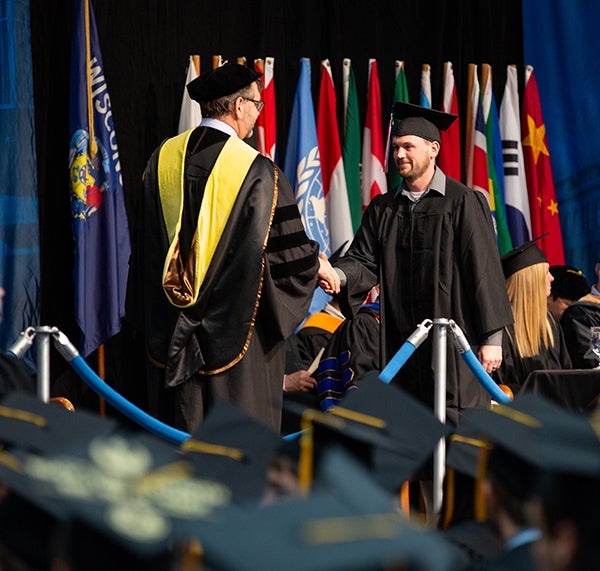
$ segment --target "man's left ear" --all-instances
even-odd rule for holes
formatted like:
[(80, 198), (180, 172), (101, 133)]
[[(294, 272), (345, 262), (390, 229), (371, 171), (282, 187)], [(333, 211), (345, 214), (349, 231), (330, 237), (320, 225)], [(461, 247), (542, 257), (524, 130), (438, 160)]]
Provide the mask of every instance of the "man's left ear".
[(437, 141), (432, 141), (430, 148), (431, 158), (436, 158), (439, 153), (441, 147), (439, 142)]

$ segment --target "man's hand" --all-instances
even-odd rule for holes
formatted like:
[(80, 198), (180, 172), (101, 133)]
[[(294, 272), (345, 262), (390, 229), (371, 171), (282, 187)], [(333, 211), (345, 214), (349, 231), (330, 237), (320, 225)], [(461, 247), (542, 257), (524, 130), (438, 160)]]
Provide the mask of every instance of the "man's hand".
[(311, 389), (316, 388), (316, 380), (305, 370), (300, 370), (284, 376), (284, 390), (287, 392), (291, 391), (302, 392), (309, 392)]
[(499, 368), (502, 362), (502, 347), (494, 345), (482, 345), (479, 350), (478, 354), (478, 358), (486, 372), (490, 374), (494, 371)]
[(338, 274), (328, 260), (324, 253), (321, 252), (319, 256), (320, 267), (318, 273), (318, 283), (325, 293), (330, 294), (339, 293), (340, 289), (340, 279)]

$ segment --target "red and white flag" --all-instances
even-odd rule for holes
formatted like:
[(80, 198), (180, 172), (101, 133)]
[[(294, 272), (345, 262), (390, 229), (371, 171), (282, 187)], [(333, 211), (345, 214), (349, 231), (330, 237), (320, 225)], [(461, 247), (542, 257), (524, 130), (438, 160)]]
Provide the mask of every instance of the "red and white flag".
[(466, 180), (466, 186), (484, 193), (490, 205), (490, 197), (487, 161), (487, 143), (485, 133), (485, 125), (483, 117), (483, 110), (481, 104), (480, 86), (477, 74), (477, 64), (469, 64), (468, 97), (467, 115)]
[(377, 63), (376, 59), (369, 59), (367, 112), (363, 134), (362, 161), (362, 180), (361, 184), (363, 204), (365, 210), (372, 198), (379, 194), (387, 192), (387, 181), (384, 166), (385, 155), (381, 108), (381, 94)]
[(276, 104), (274, 80), (274, 57), (268, 57), (264, 60), (258, 59), (254, 61), (255, 70), (263, 74), (263, 85), (262, 100), (265, 105), (257, 120), (256, 125), (257, 144), (259, 152), (276, 162), (276, 136), (277, 132), (276, 119)]
[(442, 111), (458, 116), (457, 118), (448, 129), (440, 132), (441, 142), (441, 148), (437, 158), (437, 163), (443, 172), (448, 176), (457, 180), (461, 180), (461, 160), (459, 112), (456, 88), (453, 71), (453, 67), (451, 62), (444, 62), (443, 90)]
[(336, 95), (329, 60), (323, 60), (321, 64), (321, 78), (317, 117), (317, 134), (321, 166), (322, 180), (329, 226), (330, 248), (334, 251), (353, 238), (353, 232), (341, 146), (339, 135), (336, 107)]

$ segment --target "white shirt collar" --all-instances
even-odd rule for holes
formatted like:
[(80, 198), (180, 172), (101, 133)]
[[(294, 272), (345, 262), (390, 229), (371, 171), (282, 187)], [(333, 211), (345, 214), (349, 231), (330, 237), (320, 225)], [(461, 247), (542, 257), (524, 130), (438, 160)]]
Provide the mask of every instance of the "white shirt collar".
[(214, 118), (203, 118), (200, 124), (201, 127), (208, 127), (213, 128), (231, 136), (238, 136), (234, 128), (226, 123), (218, 119)]

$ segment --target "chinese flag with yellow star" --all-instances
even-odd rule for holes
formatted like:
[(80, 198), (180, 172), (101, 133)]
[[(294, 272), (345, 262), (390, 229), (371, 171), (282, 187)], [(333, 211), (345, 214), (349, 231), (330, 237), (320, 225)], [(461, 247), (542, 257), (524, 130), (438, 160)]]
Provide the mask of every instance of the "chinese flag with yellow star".
[(550, 265), (564, 265), (565, 261), (561, 228), (546, 133), (540, 102), (538, 89), (532, 66), (526, 66), (525, 87), (521, 122), (523, 151), (529, 200), (532, 231), (533, 238), (546, 234), (540, 242), (540, 247), (548, 259)]

